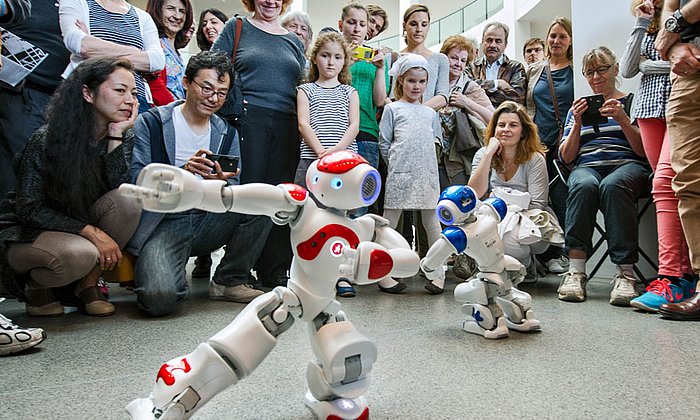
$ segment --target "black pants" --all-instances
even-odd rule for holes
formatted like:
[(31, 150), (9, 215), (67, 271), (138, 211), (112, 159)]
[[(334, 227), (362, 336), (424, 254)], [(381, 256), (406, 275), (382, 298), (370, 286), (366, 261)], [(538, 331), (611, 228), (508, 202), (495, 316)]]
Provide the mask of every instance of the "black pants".
[[(261, 182), (276, 185), (280, 183), (293, 181), (300, 154), (300, 140), (296, 115), (285, 113), (270, 109), (247, 105), (244, 114), (238, 121), (241, 153), (241, 183)], [(291, 263), (292, 255), (289, 226), (273, 225), (270, 219), (266, 229), (261, 231), (259, 240), (267, 241), (254, 267), (260, 280), (266, 285), (272, 285), (273, 277), (288, 270)]]

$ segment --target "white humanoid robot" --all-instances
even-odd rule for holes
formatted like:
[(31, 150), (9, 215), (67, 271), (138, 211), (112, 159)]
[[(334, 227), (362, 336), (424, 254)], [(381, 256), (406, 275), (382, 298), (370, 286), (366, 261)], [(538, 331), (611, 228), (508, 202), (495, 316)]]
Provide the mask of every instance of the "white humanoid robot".
[(468, 332), (481, 335), (490, 339), (507, 338), (510, 329), (522, 332), (540, 330), (540, 322), (534, 318), (530, 295), (519, 290), (515, 287), (524, 277), (526, 269), (517, 259), (504, 254), (504, 246), (498, 232), (498, 224), (506, 214), (507, 204), (499, 198), (490, 198), (483, 201), (478, 200), (474, 191), (470, 186), (456, 185), (447, 188), (442, 192), (436, 209), (440, 222), (448, 226), (444, 229), (440, 237), (430, 248), (420, 264), (427, 278), (434, 281), (444, 281), (443, 265), (450, 255), (463, 253), (473, 258), (477, 262), (478, 271), (472, 279), (457, 286), (454, 292), (456, 300), (463, 303), (462, 310), (468, 315), (463, 324), (463, 329)]
[(357, 154), (347, 151), (330, 154), (314, 162), (307, 171), (306, 180), (310, 190), (325, 209), (319, 208), (302, 187), (292, 184), (250, 184), (228, 187), (223, 181), (201, 181), (188, 172), (169, 165), (153, 164), (146, 166), (139, 175), (136, 186), (127, 184), (120, 188), (123, 194), (138, 197), (144, 209), (159, 212), (176, 212), (194, 208), (215, 212), (235, 212), (270, 216), (276, 224), (289, 224), (294, 255), (287, 287), (278, 287), (250, 302), (232, 322), (189, 354), (167, 361), (158, 372), (155, 385), (149, 397), (132, 401), (126, 408), (133, 419), (173, 419), (188, 418), (218, 393), (251, 374), (274, 348), (278, 336), (290, 327), (297, 316), (308, 325), (311, 346), (316, 359), (308, 363), (306, 372), (308, 387), (304, 403), (321, 419), (367, 419), (370, 413), (364, 395), (369, 385), (370, 372), (377, 355), (377, 347), (353, 326), (335, 299), (335, 285), (338, 278), (347, 277), (359, 284), (374, 283), (387, 276), (410, 277), (418, 272), (419, 259), (400, 234), (388, 227), (386, 219), (370, 214), (353, 220), (346, 217), (347, 210), (369, 205), (376, 200), (380, 190), (380, 174)]

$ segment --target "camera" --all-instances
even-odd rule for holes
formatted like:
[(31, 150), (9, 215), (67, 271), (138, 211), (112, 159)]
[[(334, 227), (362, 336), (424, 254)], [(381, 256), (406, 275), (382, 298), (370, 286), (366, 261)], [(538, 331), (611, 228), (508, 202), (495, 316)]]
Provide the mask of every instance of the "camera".
[(371, 62), (374, 57), (375, 53), (374, 48), (364, 46), (357, 46), (353, 51), (352, 55), (354, 59)]

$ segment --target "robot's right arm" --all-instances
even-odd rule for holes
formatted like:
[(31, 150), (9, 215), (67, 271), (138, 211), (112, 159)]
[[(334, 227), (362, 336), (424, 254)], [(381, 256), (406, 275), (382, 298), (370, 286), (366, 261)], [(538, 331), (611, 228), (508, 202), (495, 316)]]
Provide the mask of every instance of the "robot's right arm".
[(444, 229), (439, 238), (429, 249), (426, 255), (420, 262), (420, 266), (428, 279), (435, 280), (443, 278), (444, 274), (442, 267), (450, 255), (463, 252), (467, 246), (467, 236), (463, 230), (455, 226), (451, 226)]
[(257, 183), (238, 186), (227, 186), (226, 181), (214, 180), (202, 180), (186, 170), (169, 165), (153, 163), (146, 166), (138, 176), (137, 185), (121, 184), (120, 189), (121, 194), (138, 198), (143, 208), (149, 211), (165, 213), (179, 212), (195, 208), (220, 213), (229, 211), (257, 215), (265, 215), (278, 219), (286, 219), (297, 212), (300, 207), (305, 203), (307, 195), (303, 188), (290, 184), (275, 186)]

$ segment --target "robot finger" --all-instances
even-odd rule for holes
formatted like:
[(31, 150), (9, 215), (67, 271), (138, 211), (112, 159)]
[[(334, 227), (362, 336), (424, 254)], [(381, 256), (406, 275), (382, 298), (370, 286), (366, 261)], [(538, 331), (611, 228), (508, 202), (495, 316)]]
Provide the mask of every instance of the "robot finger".
[(159, 197), (159, 192), (151, 188), (147, 187), (143, 187), (131, 184), (122, 184), (119, 188), (119, 193), (123, 196), (127, 197), (131, 197), (141, 199), (150, 199), (157, 200)]

